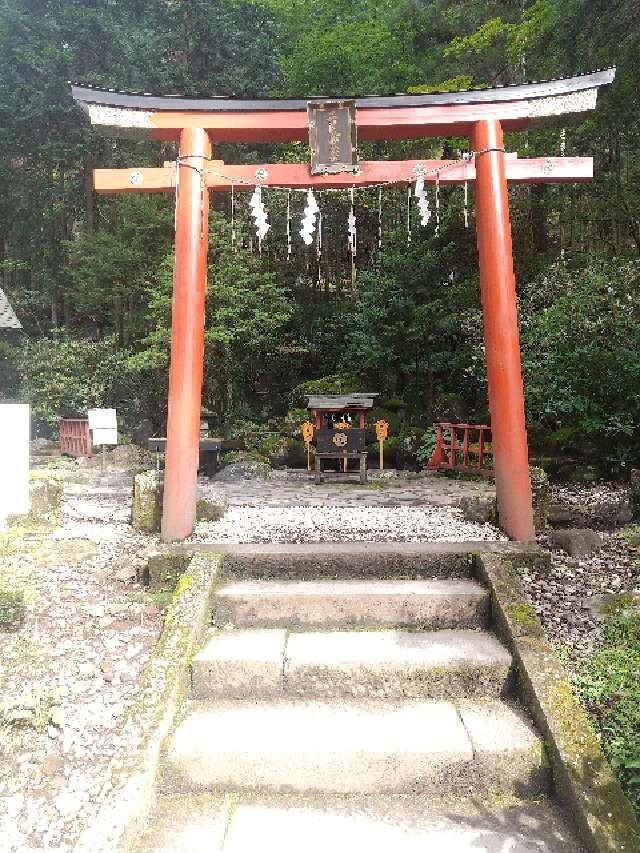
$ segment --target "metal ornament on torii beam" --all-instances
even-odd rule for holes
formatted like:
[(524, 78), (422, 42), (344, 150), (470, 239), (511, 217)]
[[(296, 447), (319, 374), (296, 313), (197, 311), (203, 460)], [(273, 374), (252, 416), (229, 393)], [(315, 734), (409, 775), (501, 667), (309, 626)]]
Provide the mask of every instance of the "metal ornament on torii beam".
[(169, 542), (189, 537), (195, 525), (200, 411), (204, 347), (204, 299), (207, 272), (208, 190), (254, 189), (256, 185), (293, 189), (366, 187), (373, 184), (414, 182), (416, 165), (424, 168), (424, 179), (448, 183), (476, 182), (476, 222), (499, 522), (510, 537), (523, 542), (534, 538), (534, 531), (507, 188), (509, 183), (569, 183), (590, 181), (593, 173), (592, 158), (538, 158), (526, 161), (505, 153), (503, 133), (525, 130), (559, 116), (595, 109), (598, 87), (613, 82), (615, 68), (571, 78), (475, 91), (355, 99), (358, 139), (410, 139), (439, 136), (466, 136), (475, 154), (474, 161), (440, 161), (362, 162), (355, 174), (311, 174), (308, 166), (297, 164), (228, 165), (211, 159), (211, 142), (272, 142), (303, 141), (309, 136), (308, 105), (321, 99), (269, 101), (238, 101), (224, 98), (190, 99), (108, 92), (73, 85), (72, 93), (95, 125), (110, 134), (179, 141), (178, 164), (158, 169), (95, 170), (95, 188), (99, 192), (176, 192), (176, 248), (172, 310), (171, 356), (162, 539)]

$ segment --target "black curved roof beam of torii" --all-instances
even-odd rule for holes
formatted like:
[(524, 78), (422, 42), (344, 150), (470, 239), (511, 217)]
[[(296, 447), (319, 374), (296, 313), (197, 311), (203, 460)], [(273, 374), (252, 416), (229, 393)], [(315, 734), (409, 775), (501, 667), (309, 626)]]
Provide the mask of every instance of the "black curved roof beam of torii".
[[(575, 113), (595, 109), (599, 87), (612, 83), (615, 77), (615, 67), (561, 79), (468, 91), (362, 97), (356, 98), (358, 139), (366, 140), (468, 135), (474, 123), (482, 119), (493, 118), (500, 120), (505, 131), (519, 131)], [(124, 136), (144, 136), (175, 141), (184, 127), (205, 127), (213, 142), (236, 142), (240, 143), (306, 141), (308, 137), (307, 103), (328, 100), (317, 96), (301, 99), (281, 99), (247, 100), (223, 97), (189, 98), (102, 90), (73, 84), (72, 96), (87, 113), (93, 125), (109, 135)]]

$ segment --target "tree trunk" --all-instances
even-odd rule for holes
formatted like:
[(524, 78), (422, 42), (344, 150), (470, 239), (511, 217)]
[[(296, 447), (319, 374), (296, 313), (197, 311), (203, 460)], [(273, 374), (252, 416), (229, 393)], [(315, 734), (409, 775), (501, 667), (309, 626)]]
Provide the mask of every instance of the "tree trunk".
[(96, 223), (96, 212), (95, 197), (93, 189), (93, 170), (94, 164), (92, 155), (88, 154), (84, 160), (84, 189), (85, 211), (85, 224), (87, 232), (91, 233), (95, 231)]

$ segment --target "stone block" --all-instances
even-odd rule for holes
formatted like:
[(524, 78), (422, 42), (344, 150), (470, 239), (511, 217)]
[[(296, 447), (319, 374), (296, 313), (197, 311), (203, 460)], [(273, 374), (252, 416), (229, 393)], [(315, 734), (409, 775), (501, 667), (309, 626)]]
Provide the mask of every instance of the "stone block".
[(189, 563), (190, 555), (186, 553), (166, 552), (160, 552), (149, 556), (146, 564), (137, 577), (140, 582), (155, 590), (173, 590), (180, 576), (185, 570)]
[(312, 627), (335, 628), (364, 627), (430, 629), (486, 627), (489, 616), (489, 593), (475, 581), (464, 579), (435, 579), (431, 580), (376, 580), (276, 581), (248, 580), (227, 584), (217, 591), (213, 622), (221, 626), (230, 623), (238, 627), (278, 627), (295, 629)]
[(197, 502), (196, 509), (196, 515), (197, 521), (217, 521), (221, 519), (228, 509), (228, 503), (224, 497), (221, 496), (214, 499), (202, 499)]
[(179, 724), (171, 740), (165, 761), (164, 784), (171, 790), (242, 790), (354, 792), (373, 793), (386, 791), (437, 790), (449, 775), (458, 780), (473, 762), (471, 743), (454, 705), (450, 703), (344, 703), (266, 702), (253, 699), (246, 702), (223, 702), (192, 708), (192, 712)]
[(133, 444), (122, 444), (114, 447), (109, 454), (109, 460), (110, 466), (118, 470), (131, 471), (139, 470), (143, 467), (147, 460), (149, 455), (139, 447)]
[[(233, 801), (233, 812), (228, 821), (224, 842), (224, 853), (246, 853), (253, 850), (262, 853), (317, 853), (352, 851), (371, 853), (516, 853), (585, 853), (553, 803), (493, 797), (426, 798), (420, 795), (398, 797), (376, 796), (328, 797), (325, 793), (284, 798), (258, 797), (252, 796)], [(219, 848), (187, 843), (180, 847), (153, 847), (153, 853), (176, 853), (204, 849), (213, 853)], [(185, 838), (192, 830), (192, 818), (190, 814), (180, 820)], [(168, 833), (175, 837), (175, 821), (169, 818)], [(199, 824), (203, 836), (209, 824), (201, 817)], [(151, 853), (152, 848), (145, 847), (145, 853)]]
[(583, 527), (591, 521), (591, 514), (589, 510), (583, 507), (558, 503), (550, 503), (548, 521), (550, 526), (556, 528), (560, 528)]
[(196, 698), (223, 697), (231, 699), (280, 694), (283, 688), (283, 673), (286, 638), (285, 630), (268, 630), (226, 631), (215, 634), (192, 661), (192, 693)]
[(321, 792), (341, 794), (403, 792), (474, 794), (490, 790), (500, 793), (527, 795), (540, 793), (540, 781), (535, 767), (545, 765), (541, 745), (529, 737), (530, 727), (507, 706), (497, 702), (491, 706), (492, 724), (496, 734), (481, 756), (475, 754), (471, 738), (456, 706), (450, 702), (407, 701), (353, 701), (313, 702), (252, 699), (248, 701), (218, 701), (214, 703), (192, 703), (170, 740), (165, 753), (161, 785), (164, 790), (179, 791), (218, 790), (288, 792)]
[(63, 480), (57, 475), (41, 475), (37, 476), (32, 475), (30, 486), (30, 501), (31, 505), (29, 516), (34, 522), (57, 523), (62, 522), (62, 502), (64, 490)]
[(135, 476), (133, 484), (132, 515), (132, 526), (139, 531), (146, 533), (154, 533), (159, 532), (161, 523), (163, 496), (163, 474), (154, 470), (147, 470)]
[(469, 522), (479, 524), (497, 524), (497, 502), (495, 497), (480, 497), (471, 496), (462, 498), (457, 504), (462, 510), (464, 519)]
[(530, 466), (530, 474), (534, 520), (534, 524), (536, 532), (540, 532), (547, 527), (551, 497), (549, 479), (547, 474), (541, 467)]
[(599, 550), (602, 546), (602, 541), (599, 535), (593, 530), (586, 528), (570, 528), (553, 531), (550, 537), (552, 544), (565, 550), (570, 556), (579, 557), (587, 556)]
[(381, 631), (349, 631), (294, 633), (289, 636), (286, 655), (285, 673), (286, 691), (293, 695), (331, 697), (412, 698), (496, 697), (505, 691), (510, 676), (511, 656), (495, 637), (485, 632), (470, 630), (444, 630), (432, 632)]
[(547, 792), (551, 783), (551, 772), (542, 744), (531, 723), (520, 710), (497, 701), (489, 701), (482, 703), (463, 701), (458, 704), (458, 710), (471, 741), (478, 772), (489, 787), (504, 785), (509, 778), (514, 787), (525, 778), (527, 795)]

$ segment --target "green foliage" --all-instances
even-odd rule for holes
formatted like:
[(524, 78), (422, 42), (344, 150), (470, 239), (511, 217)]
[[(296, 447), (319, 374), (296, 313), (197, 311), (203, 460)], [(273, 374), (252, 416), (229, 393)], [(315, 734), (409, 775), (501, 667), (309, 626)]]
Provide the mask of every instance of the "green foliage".
[(31, 400), (34, 420), (52, 430), (57, 430), (60, 416), (83, 416), (89, 408), (100, 406), (117, 406), (123, 415), (131, 417), (140, 413), (141, 404), (135, 393), (144, 392), (129, 369), (127, 352), (118, 349), (113, 335), (93, 342), (77, 338), (60, 331), (49, 337), (38, 339), (26, 339), (18, 357), (22, 391), (25, 398)]
[[(294, 305), (288, 289), (278, 282), (274, 273), (264, 270), (258, 259), (245, 249), (232, 250), (230, 225), (223, 216), (213, 213), (210, 223), (209, 265), (206, 310), (204, 382), (203, 396), (204, 406), (217, 414), (220, 425), (235, 417), (256, 411), (263, 388), (277, 388), (282, 379), (277, 376), (283, 360), (277, 351), (293, 317)], [(174, 260), (171, 252), (159, 262), (148, 288), (149, 300), (146, 321), (149, 331), (142, 342), (143, 348), (131, 358), (129, 366), (142, 372), (149, 371), (166, 376), (169, 355), (171, 298)]]
[(591, 445), (600, 448), (611, 463), (624, 467), (632, 459), (638, 458), (640, 447), (636, 425), (640, 422), (640, 366), (635, 354), (640, 346), (640, 264), (636, 261), (629, 262), (592, 260), (588, 267), (571, 268), (558, 263), (528, 285), (521, 295), (521, 334), (528, 417), (540, 437), (545, 431), (558, 437), (564, 433), (566, 443), (577, 447)]
[(304, 403), (304, 397), (308, 395), (336, 395), (354, 393), (362, 391), (362, 381), (354, 374), (334, 374), (317, 379), (306, 381), (296, 386), (291, 392), (289, 396), (290, 405), (296, 407)]
[[(216, 4), (136, 3), (35, 3), (30, 0), (0, 1), (0, 119), (4, 140), (0, 156), (0, 280), (25, 326), (25, 333), (0, 340), (0, 397), (29, 397), (41, 422), (54, 427), (60, 414), (95, 404), (116, 404), (128, 430), (145, 415), (162, 431), (166, 412), (174, 201), (163, 194), (96, 197), (89, 191), (92, 168), (155, 165), (176, 155), (174, 142), (106, 138), (95, 133), (69, 96), (69, 78), (111, 88), (191, 94), (285, 95), (437, 92), (548, 78), (617, 63), (617, 82), (601, 98), (597, 111), (567, 124), (566, 154), (595, 154), (593, 186), (512, 188), (510, 196), (521, 315), (529, 426), (534, 442), (606, 455), (613, 470), (627, 468), (639, 458), (637, 378), (637, 260), (640, 249), (640, 95), (639, 36), (636, 0), (516, 0), (430, 0), (421, 4), (408, 0), (220, 0)], [(213, 195), (203, 403), (221, 431), (237, 417), (261, 423), (301, 405), (299, 385), (319, 381), (307, 391), (375, 390), (404, 400), (404, 437), (392, 436), (400, 449), (439, 417), (486, 418), (487, 407), (475, 232), (462, 226), (462, 193), (442, 186), (440, 233), (419, 227), (413, 212), (411, 244), (406, 245), (404, 195), (393, 188), (382, 190), (383, 252), (377, 248), (377, 195), (375, 190), (357, 192), (358, 274), (354, 286), (345, 238), (348, 199), (338, 192), (323, 197), (323, 250), (319, 276), (314, 252), (301, 247), (295, 230), (302, 199), (293, 193), (293, 255), (286, 260), (286, 197), (274, 191), (266, 194), (272, 228), (260, 256), (250, 251), (245, 194), (236, 195), (237, 252), (230, 252), (229, 198)], [(469, 146), (467, 140), (360, 141), (362, 159), (456, 157)], [(305, 143), (258, 148), (217, 143), (214, 155), (229, 162), (308, 161)], [(559, 153), (557, 128), (508, 135), (507, 148), (541, 156)], [(354, 385), (323, 385), (321, 377), (353, 377)], [(555, 264), (562, 244), (567, 265)]]
[(637, 610), (623, 610), (610, 618), (606, 625), (604, 645), (593, 653), (579, 668), (575, 681), (578, 692), (602, 734), (602, 745), (609, 760), (620, 777), (627, 794), (640, 816), (640, 741), (637, 736), (640, 729), (640, 615)]
[(270, 457), (278, 456), (286, 443), (282, 435), (278, 432), (272, 432), (267, 429), (264, 424), (260, 424), (249, 421), (235, 420), (229, 428), (229, 438), (242, 440), (246, 450), (238, 452), (242, 458), (249, 458), (267, 462)]
[(283, 422), (283, 433), (290, 438), (302, 441), (300, 428), (303, 423), (309, 420), (309, 411), (303, 408), (292, 408), (288, 410)]
[(482, 55), (495, 48), (497, 44), (501, 44), (506, 62), (516, 63), (522, 59), (527, 52), (538, 47), (548, 35), (555, 21), (555, 10), (552, 0), (535, 0), (532, 5), (524, 9), (519, 22), (510, 22), (501, 17), (492, 18), (482, 23), (474, 32), (467, 36), (456, 36), (445, 50), (445, 56), (452, 56), (459, 59), (466, 54)]
[(358, 0), (351, 2), (337, 0), (263, 0), (264, 5), (281, 15), (284, 24), (281, 63), (284, 79), (284, 90), (288, 95), (326, 94), (372, 94), (403, 90), (409, 82), (420, 82), (421, 74), (413, 49), (413, 33), (410, 22), (393, 3), (377, 3), (372, 0)]
[(17, 398), (19, 391), (19, 376), (16, 362), (18, 349), (17, 342), (13, 343), (0, 339), (0, 398), (10, 399)]
[(433, 427), (429, 427), (422, 435), (418, 444), (416, 455), (418, 463), (423, 467), (427, 464), (436, 446), (436, 429)]
[(25, 617), (27, 608), (24, 590), (12, 575), (5, 575), (5, 573), (0, 573), (0, 630), (8, 630), (18, 627), (23, 621)]
[(111, 338), (91, 342), (58, 333), (49, 338), (27, 340), (21, 353), (19, 362), (23, 391), (27, 399), (33, 400), (33, 412), (36, 419), (45, 422), (51, 427), (56, 427), (61, 416), (81, 416), (88, 408), (105, 404), (110, 397), (115, 369), (121, 358), (115, 348), (115, 341)]

